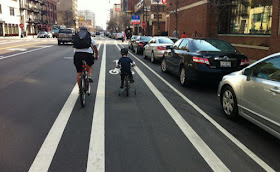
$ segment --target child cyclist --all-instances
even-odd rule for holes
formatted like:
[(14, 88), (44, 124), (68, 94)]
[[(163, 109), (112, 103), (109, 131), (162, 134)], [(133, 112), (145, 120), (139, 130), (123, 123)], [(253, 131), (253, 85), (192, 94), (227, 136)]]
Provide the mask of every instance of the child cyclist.
[(118, 67), (121, 66), (121, 84), (120, 88), (123, 88), (124, 84), (124, 79), (126, 75), (128, 75), (131, 83), (133, 83), (134, 82), (133, 77), (131, 70), (131, 65), (134, 66), (135, 66), (135, 64), (128, 56), (127, 58), (128, 50), (127, 48), (123, 48), (121, 49), (121, 53), (122, 57), (119, 59), (118, 63)]

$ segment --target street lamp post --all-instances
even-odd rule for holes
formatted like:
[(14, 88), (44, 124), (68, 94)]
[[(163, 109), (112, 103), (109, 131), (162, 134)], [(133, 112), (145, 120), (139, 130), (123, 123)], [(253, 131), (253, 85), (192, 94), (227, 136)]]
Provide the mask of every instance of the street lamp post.
[[(175, 11), (176, 25), (175, 31), (176, 33), (176, 37), (178, 37), (178, 29), (177, 31), (178, 27), (178, 12), (179, 4), (179, 0), (175, 0), (175, 6), (176, 4)], [(170, 6), (172, 6), (172, 3), (170, 3)]]

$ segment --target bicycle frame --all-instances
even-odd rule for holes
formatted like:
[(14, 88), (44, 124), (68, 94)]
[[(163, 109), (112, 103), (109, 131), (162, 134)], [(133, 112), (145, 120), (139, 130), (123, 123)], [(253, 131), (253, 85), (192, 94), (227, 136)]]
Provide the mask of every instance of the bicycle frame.
[(90, 95), (90, 84), (88, 75), (88, 71), (86, 62), (83, 59), (82, 64), (82, 73), (80, 79), (80, 98), (82, 107), (84, 107), (86, 102), (86, 94)]

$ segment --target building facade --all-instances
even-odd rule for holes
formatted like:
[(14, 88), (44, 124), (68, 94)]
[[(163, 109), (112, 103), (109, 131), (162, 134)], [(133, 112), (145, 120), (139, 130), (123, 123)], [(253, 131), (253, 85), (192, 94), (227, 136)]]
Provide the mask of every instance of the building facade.
[(0, 36), (19, 36), (20, 32), (19, 23), (20, 25), (20, 16), (19, 18), (20, 12), (19, 1), (17, 0), (0, 0)]
[(90, 31), (95, 31), (96, 26), (95, 17), (95, 13), (89, 10), (79, 10), (78, 13), (78, 27), (83, 26), (87, 27)]
[(279, 1), (274, 0), (228, 0), (222, 1), (210, 0), (167, 0), (167, 8), (168, 14), (166, 21), (165, 29), (168, 30), (169, 36), (171, 36), (176, 27), (176, 26), (181, 35), (184, 31), (189, 38), (196, 31), (200, 37), (208, 37), (224, 39), (233, 44), (238, 50), (246, 55), (251, 59), (257, 60), (275, 52), (279, 52), (280, 48), (277, 43), (280, 39), (279, 18)]
[(149, 35), (153, 36), (154, 35), (165, 35), (166, 29), (165, 30), (166, 16), (167, 14), (166, 9), (166, 5), (161, 3), (163, 2), (162, 1), (150, 0), (139, 0), (137, 4), (135, 5), (134, 10), (135, 15), (140, 15), (141, 20), (141, 24), (144, 20), (146, 23), (146, 27), (144, 28), (143, 29), (141, 25), (136, 25), (134, 26), (134, 30), (135, 34), (141, 33), (142, 34)]
[(39, 31), (43, 31), (43, 30), (47, 31), (51, 31), (51, 29), (52, 25), (56, 24), (57, 20), (57, 14), (56, 10), (57, 2), (56, 0), (19, 0), (20, 12), (20, 23), (23, 24), (23, 28), (20, 29), (23, 34), (24, 32), (24, 35), (36, 35)]
[(71, 28), (78, 29), (78, 13), (77, 4), (77, 0), (58, 0), (57, 7), (57, 15), (58, 25), (64, 25), (67, 27)]

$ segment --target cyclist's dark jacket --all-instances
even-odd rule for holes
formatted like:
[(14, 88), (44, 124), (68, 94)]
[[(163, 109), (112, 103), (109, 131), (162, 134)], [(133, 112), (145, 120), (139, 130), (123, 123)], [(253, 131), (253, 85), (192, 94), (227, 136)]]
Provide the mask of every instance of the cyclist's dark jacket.
[(118, 64), (122, 65), (121, 66), (121, 73), (130, 73), (131, 71), (131, 63), (133, 63), (133, 61), (128, 57), (121, 57), (119, 60)]

